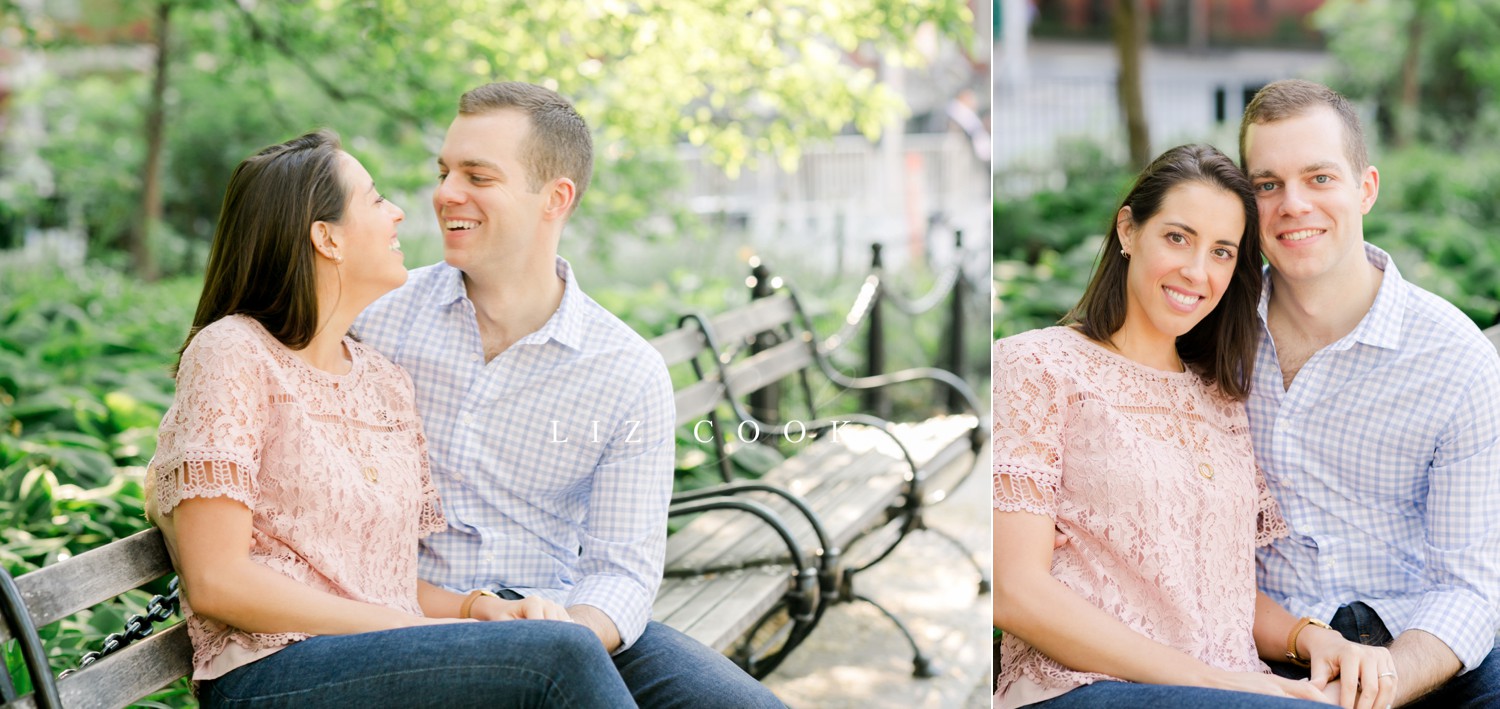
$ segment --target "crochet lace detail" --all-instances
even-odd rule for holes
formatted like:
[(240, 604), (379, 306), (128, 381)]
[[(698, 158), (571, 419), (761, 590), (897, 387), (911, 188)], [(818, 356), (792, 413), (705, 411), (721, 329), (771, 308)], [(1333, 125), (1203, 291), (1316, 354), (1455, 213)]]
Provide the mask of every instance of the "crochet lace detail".
[[(1054, 327), (1000, 340), (993, 349), (993, 508), (1048, 516), (1070, 541), (1053, 555), (1052, 575), (1084, 598), (1146, 636), (1226, 670), (1268, 671), (1258, 658), (1251, 632), (1256, 597), (1254, 548), (1287, 534), (1286, 526), (1254, 461), (1245, 409), (1195, 373), (1162, 373), (1105, 349), (1070, 328)], [(1023, 677), (1045, 689), (1068, 689), (1112, 677), (1068, 669), (1009, 633), (1002, 640), (998, 694)]]
[[(168, 516), (184, 499), (226, 497), (244, 504), (253, 513), (251, 559), (320, 591), (420, 614), (416, 596), (418, 538), (445, 529), (446, 523), (429, 471), (425, 439), (415, 407), (412, 383), (404, 371), (356, 341), (345, 340), (354, 361), (350, 373), (338, 376), (312, 368), (273, 338), (259, 323), (244, 316), (230, 316), (201, 329), (182, 357), (174, 402), (161, 423), (158, 448), (148, 471), (157, 516)], [(194, 650), (195, 675), (204, 672), (230, 642), (256, 653), (309, 637), (302, 633), (250, 634), (191, 613), (190, 597), (182, 604)]]

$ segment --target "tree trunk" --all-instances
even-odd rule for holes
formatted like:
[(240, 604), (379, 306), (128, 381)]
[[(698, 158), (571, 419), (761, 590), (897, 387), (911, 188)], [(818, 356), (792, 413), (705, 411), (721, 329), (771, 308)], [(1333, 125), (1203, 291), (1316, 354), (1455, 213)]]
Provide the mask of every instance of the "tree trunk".
[(1119, 71), (1117, 85), (1117, 95), (1128, 138), (1131, 164), (1136, 169), (1143, 168), (1151, 160), (1149, 135), (1143, 103), (1142, 88), (1141, 55), (1146, 36), (1146, 14), (1141, 0), (1116, 0), (1115, 11), (1112, 24), (1114, 37), (1119, 56)]
[(1401, 67), (1400, 99), (1394, 118), (1394, 134), (1392, 138), (1393, 147), (1398, 148), (1408, 145), (1413, 140), (1418, 119), (1418, 108), (1420, 95), (1419, 78), (1419, 62), (1422, 36), (1430, 2), (1426, 0), (1419, 0), (1413, 6), (1413, 17), (1408, 29), (1406, 46)]
[(150, 244), (150, 236), (161, 220), (162, 206), (160, 167), (162, 151), (168, 63), (169, 27), (171, 7), (169, 0), (160, 0), (157, 5), (156, 58), (152, 90), (145, 123), (145, 133), (147, 149), (143, 179), (142, 203), (131, 238), (130, 249), (134, 271), (139, 278), (153, 281), (158, 275)]

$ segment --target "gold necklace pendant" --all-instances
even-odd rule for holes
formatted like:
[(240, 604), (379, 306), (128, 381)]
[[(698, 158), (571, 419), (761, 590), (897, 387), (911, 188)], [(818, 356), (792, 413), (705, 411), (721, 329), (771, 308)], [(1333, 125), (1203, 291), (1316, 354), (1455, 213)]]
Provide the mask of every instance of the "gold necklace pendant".
[(1209, 481), (1214, 480), (1215, 472), (1212, 466), (1208, 462), (1203, 462), (1198, 464), (1198, 474)]
[(366, 466), (362, 470), (365, 478), (372, 484), (378, 484), (378, 471), (373, 467)]

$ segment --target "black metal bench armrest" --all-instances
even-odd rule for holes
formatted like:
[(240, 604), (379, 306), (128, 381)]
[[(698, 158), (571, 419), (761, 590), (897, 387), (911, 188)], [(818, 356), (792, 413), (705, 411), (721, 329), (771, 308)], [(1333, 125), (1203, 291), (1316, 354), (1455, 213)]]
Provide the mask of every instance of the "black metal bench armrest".
[(732, 510), (745, 512), (758, 517), (774, 531), (786, 546), (792, 562), (793, 590), (788, 593), (789, 609), (794, 621), (810, 625), (821, 615), (822, 602), (819, 593), (818, 570), (808, 563), (795, 538), (776, 512), (760, 502), (728, 496), (718, 496), (674, 503), (669, 508), (668, 517), (718, 510)]
[(795, 507), (808, 523), (818, 540), (819, 548), (816, 553), (820, 588), (820, 606), (837, 601), (839, 592), (838, 573), (841, 551), (832, 541), (821, 519), (802, 498), (781, 487), (758, 481), (734, 481), (674, 494), (672, 504), (685, 503), (709, 498), (728, 497), (744, 492), (764, 492), (779, 496)]
[[(35, 702), (42, 709), (61, 709), (62, 705), (49, 663), (30, 615), (22, 600), (20, 591), (7, 571), (0, 570), (0, 609), (3, 613), (3, 619), (18, 642), (32, 682)], [(7, 677), (6, 686), (10, 683)]]
[(968, 412), (978, 416), (980, 412), (977, 398), (971, 387), (955, 374), (943, 369), (931, 367), (913, 368), (869, 376), (850, 376), (838, 371), (824, 355), (817, 358), (824, 375), (831, 381), (848, 389), (863, 390), (886, 388), (901, 384), (924, 381), (934, 381), (957, 393), (964, 401)]

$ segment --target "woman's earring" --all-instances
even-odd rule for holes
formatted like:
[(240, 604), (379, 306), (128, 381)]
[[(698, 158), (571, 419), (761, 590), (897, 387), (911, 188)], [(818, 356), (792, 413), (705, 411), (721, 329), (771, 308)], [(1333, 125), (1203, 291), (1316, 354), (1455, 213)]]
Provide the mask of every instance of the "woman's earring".
[(343, 264), (343, 259), (341, 254), (335, 253), (333, 257), (335, 264)]
[(1125, 260), (1130, 260), (1130, 255), (1124, 248), (1120, 248), (1120, 253)]

